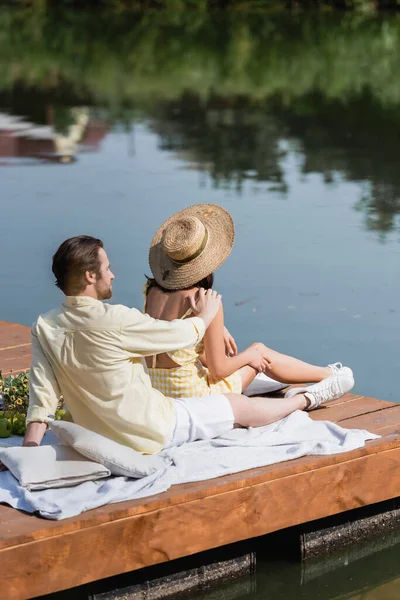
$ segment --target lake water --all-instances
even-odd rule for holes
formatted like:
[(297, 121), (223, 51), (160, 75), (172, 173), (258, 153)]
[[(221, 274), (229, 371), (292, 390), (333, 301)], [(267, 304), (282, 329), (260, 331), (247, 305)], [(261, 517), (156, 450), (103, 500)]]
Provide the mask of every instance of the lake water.
[(195, 600), (344, 600), (398, 600), (400, 593), (400, 584), (398, 559), (399, 553), (399, 533), (381, 537), (377, 540), (341, 551), (326, 558), (316, 559), (302, 563), (292, 564), (271, 558), (257, 561), (257, 572), (255, 576), (241, 579), (222, 587), (217, 591), (195, 596)]
[[(62, 300), (51, 275), (51, 256), (64, 238), (83, 233), (103, 238), (116, 277), (113, 301), (140, 307), (149, 244), (155, 230), (169, 215), (192, 203), (218, 203), (231, 212), (236, 224), (236, 242), (230, 257), (217, 273), (215, 286), (223, 295), (227, 323), (241, 348), (257, 339), (280, 351), (323, 365), (339, 360), (354, 369), (357, 393), (397, 401), (400, 327), (399, 213), (400, 209), (400, 171), (398, 165), (400, 145), (400, 20), (394, 16), (260, 13), (255, 14), (153, 13), (148, 14), (26, 11), (0, 10), (0, 92), (1, 276), (0, 319), (29, 324), (39, 315)], [(314, 591), (308, 598), (329, 598)]]

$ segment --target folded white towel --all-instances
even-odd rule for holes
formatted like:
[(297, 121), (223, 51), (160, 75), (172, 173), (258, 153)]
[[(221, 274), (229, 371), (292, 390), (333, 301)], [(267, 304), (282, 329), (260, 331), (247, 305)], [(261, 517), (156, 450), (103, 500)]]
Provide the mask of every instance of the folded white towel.
[(91, 481), (110, 476), (110, 471), (102, 465), (87, 459), (70, 447), (63, 445), (55, 446), (25, 447), (13, 447), (0, 450), (0, 459), (24, 488), (32, 491), (73, 486), (87, 481)]

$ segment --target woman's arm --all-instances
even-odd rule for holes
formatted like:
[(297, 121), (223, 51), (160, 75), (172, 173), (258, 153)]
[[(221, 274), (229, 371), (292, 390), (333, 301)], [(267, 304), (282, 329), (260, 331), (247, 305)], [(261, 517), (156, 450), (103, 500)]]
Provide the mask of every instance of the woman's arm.
[(245, 365), (253, 365), (256, 371), (261, 370), (267, 366), (267, 360), (265, 359), (262, 344), (255, 344), (233, 357), (228, 358), (225, 353), (224, 330), (224, 319), (222, 303), (216, 316), (208, 328), (204, 337), (204, 349), (205, 353), (200, 358), (203, 363), (207, 366), (213, 378), (217, 380), (227, 377)]
[[(224, 337), (225, 355), (229, 357), (237, 356), (238, 350), (235, 340), (226, 327), (224, 325)], [(203, 352), (199, 355), (199, 359), (203, 365), (203, 366), (207, 367), (206, 354), (203, 348)]]

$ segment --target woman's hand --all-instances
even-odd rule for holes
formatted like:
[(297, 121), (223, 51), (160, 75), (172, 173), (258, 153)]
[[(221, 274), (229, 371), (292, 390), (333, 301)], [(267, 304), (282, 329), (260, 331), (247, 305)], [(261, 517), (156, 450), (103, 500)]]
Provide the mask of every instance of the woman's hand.
[(203, 319), (207, 328), (215, 317), (221, 305), (221, 295), (214, 290), (206, 290), (201, 287), (195, 297), (190, 296), (189, 299), (190, 305), (192, 310), (195, 315)]
[(247, 364), (259, 372), (263, 372), (270, 366), (271, 362), (268, 356), (268, 350), (264, 344), (260, 343), (253, 343), (248, 349), (250, 359)]
[(236, 356), (238, 351), (236, 343), (234, 339), (226, 327), (224, 325), (224, 334), (225, 354), (229, 357)]

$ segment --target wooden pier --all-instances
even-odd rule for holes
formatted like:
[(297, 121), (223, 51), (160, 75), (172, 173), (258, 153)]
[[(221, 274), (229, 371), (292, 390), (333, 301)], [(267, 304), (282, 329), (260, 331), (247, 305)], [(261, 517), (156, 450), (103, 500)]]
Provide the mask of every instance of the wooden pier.
[(0, 369), (4, 377), (11, 372), (17, 373), (29, 369), (31, 360), (30, 327), (4, 321), (0, 321)]
[[(364, 428), (383, 437), (367, 443), (365, 448), (338, 455), (316, 457), (312, 456), (202, 482), (175, 486), (163, 494), (143, 499), (105, 506), (62, 521), (49, 521), (19, 512), (6, 506), (0, 506), (0, 562), (2, 569), (1, 597), (13, 600), (27, 599), (186, 556), (340, 513), (400, 496), (400, 405), (367, 397), (349, 394), (309, 414), (315, 420), (327, 419), (349, 428)], [(29, 327), (0, 323), (0, 369), (20, 371), (29, 367)]]

